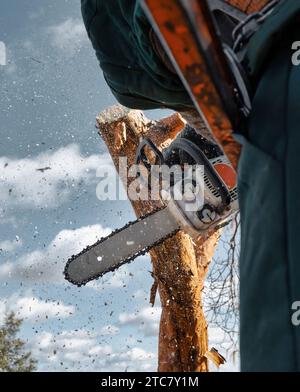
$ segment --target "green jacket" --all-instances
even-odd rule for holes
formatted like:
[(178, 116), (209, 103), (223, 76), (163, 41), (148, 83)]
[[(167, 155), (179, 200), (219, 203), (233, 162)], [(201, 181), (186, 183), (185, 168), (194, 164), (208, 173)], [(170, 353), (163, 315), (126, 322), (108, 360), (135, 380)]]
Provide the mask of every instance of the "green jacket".
[[(94, 48), (106, 81), (117, 100), (125, 106), (140, 109), (151, 109), (163, 107), (177, 108), (184, 107), (192, 107), (192, 103), (179, 78), (173, 73), (167, 69), (153, 49), (149, 35), (151, 28), (137, 0), (81, 0), (82, 15), (90, 39)], [(279, 6), (275, 16), (271, 18), (271, 22), (266, 23), (249, 45), (249, 61), (248, 68), (251, 75), (256, 78), (260, 69), (270, 54), (270, 49), (281, 37), (280, 32), (284, 30), (299, 9), (300, 5), (298, 0), (285, 0), (283, 6)]]
[(106, 81), (117, 100), (125, 106), (138, 109), (151, 109), (163, 107), (193, 106), (190, 99), (177, 75), (167, 69), (153, 49), (149, 35), (151, 28), (137, 1), (133, 0), (81, 0), (82, 14), (87, 31), (94, 48)]
[(247, 50), (247, 62), (246, 64), (247, 70), (254, 79), (257, 80), (263, 69), (264, 65), (272, 55), (272, 53), (284, 38), (290, 26), (299, 15), (300, 9), (300, 2), (297, 0), (283, 0), (281, 4), (278, 5), (268, 20), (262, 25), (260, 29), (250, 41)]
[(292, 42), (300, 40), (299, 24), (300, 0), (284, 0), (249, 42), (246, 62), (255, 90), (252, 112), (249, 119), (248, 130), (243, 140), (242, 155), (239, 164), (239, 198), (241, 217), (240, 290), (240, 346), (242, 371), (300, 371), (300, 327), (292, 323), (293, 314), (297, 309), (292, 308), (294, 303), (300, 300), (300, 258), (299, 253), (300, 219), (300, 156), (299, 152), (300, 140), (300, 67), (292, 64)]

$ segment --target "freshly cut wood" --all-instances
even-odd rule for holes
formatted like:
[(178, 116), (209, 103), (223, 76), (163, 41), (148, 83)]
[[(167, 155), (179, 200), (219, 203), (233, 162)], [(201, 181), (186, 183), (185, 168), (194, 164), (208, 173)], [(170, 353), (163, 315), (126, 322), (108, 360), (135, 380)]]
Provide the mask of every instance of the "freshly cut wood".
[[(159, 348), (158, 371), (208, 371), (207, 356), (208, 347), (207, 326), (203, 311), (202, 298), (205, 277), (219, 237), (219, 233), (215, 231), (208, 239), (200, 238), (194, 243), (190, 237), (180, 231), (176, 236), (151, 250), (150, 254), (152, 259), (154, 284), (151, 291), (151, 301), (154, 302), (156, 290), (158, 287), (162, 308), (159, 336)], [(118, 171), (119, 157), (127, 157), (129, 166), (134, 163), (136, 149), (142, 136), (150, 137), (159, 147), (166, 147), (183, 127), (185, 123), (182, 117), (176, 113), (169, 117), (159, 121), (150, 121), (139, 111), (126, 109), (120, 106), (115, 106), (104, 111), (96, 118), (100, 134), (107, 146), (115, 165)], [(138, 217), (162, 205), (160, 201), (140, 201), (130, 201)], [(126, 180), (122, 178), (124, 184), (130, 185), (130, 179)]]

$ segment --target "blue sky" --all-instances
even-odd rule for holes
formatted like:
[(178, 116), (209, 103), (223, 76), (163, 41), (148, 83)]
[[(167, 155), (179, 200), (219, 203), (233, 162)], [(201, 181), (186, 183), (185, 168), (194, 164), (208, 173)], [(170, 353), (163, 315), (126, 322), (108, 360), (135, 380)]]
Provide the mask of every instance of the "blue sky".
[[(1, 115), (0, 170), (0, 322), (6, 310), (11, 309), (24, 319), (22, 334), (33, 354), (39, 361), (39, 370), (116, 370), (156, 370), (158, 324), (160, 312), (159, 303), (151, 310), (148, 300), (152, 281), (150, 276), (151, 264), (148, 256), (143, 257), (98, 281), (80, 289), (63, 281), (62, 272), (67, 257), (114, 229), (121, 226), (134, 217), (130, 204), (126, 201), (99, 201), (96, 196), (97, 167), (111, 168), (111, 161), (95, 127), (95, 117), (100, 111), (116, 103), (104, 81), (81, 20), (80, 2), (76, 0), (29, 0), (25, 2), (18, 0), (2, 0), (0, 6), (0, 39), (6, 46), (6, 65), (0, 65), (0, 111)], [(222, 332), (213, 327), (211, 334), (216, 346), (222, 342)], [(150, 117), (162, 117), (166, 111), (146, 113)], [(43, 172), (36, 170), (48, 166), (52, 169)]]

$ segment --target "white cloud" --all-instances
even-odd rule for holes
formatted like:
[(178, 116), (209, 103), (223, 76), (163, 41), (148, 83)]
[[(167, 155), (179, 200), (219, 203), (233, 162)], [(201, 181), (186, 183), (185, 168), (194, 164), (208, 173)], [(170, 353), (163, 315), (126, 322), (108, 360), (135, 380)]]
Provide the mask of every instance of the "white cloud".
[(120, 269), (119, 269), (112, 273), (106, 281), (109, 286), (116, 288), (120, 288), (124, 286), (128, 282), (129, 272), (128, 268), (126, 266)]
[(69, 18), (64, 21), (56, 25), (51, 26), (47, 28), (47, 32), (50, 36), (52, 46), (64, 51), (65, 54), (72, 54), (81, 47), (84, 42), (88, 42), (87, 35), (82, 19), (73, 18)]
[(30, 296), (18, 297), (17, 295), (13, 295), (8, 298), (0, 299), (0, 319), (2, 323), (6, 313), (10, 311), (14, 311), (17, 317), (25, 320), (35, 322), (53, 318), (65, 318), (71, 316), (75, 311), (74, 306), (68, 306), (62, 303), (63, 302), (41, 300), (34, 296)]
[(22, 240), (17, 237), (16, 238), (15, 240), (9, 240), (1, 241), (0, 244), (0, 253), (3, 252), (13, 252), (18, 248), (22, 246)]
[(14, 216), (7, 216), (5, 211), (1, 211), (1, 208), (0, 210), (0, 225), (10, 225), (15, 228), (19, 227), (18, 226), (18, 219)]
[(30, 343), (30, 348), (34, 358), (38, 359), (40, 365), (42, 370), (52, 371), (56, 370), (83, 371), (122, 371), (126, 370), (133, 371), (146, 371), (155, 370), (156, 364), (156, 357), (154, 353), (146, 351), (137, 347), (125, 348), (119, 345), (116, 350), (110, 345), (100, 343), (101, 332), (98, 334), (91, 334), (84, 330), (63, 331), (60, 335), (45, 331), (36, 336)]
[(226, 345), (226, 342), (228, 345), (228, 337), (222, 329), (218, 327), (212, 326), (213, 327), (209, 327), (209, 340), (211, 345), (217, 346), (224, 344)]
[(119, 321), (120, 325), (126, 325), (137, 326), (140, 331), (144, 333), (145, 336), (157, 336), (159, 329), (159, 323), (161, 312), (161, 307), (145, 307), (140, 310), (134, 313), (121, 313), (119, 316)]
[[(100, 225), (94, 225), (90, 226), (85, 226), (75, 230), (63, 230), (58, 233), (48, 246), (43, 249), (37, 249), (21, 256), (15, 261), (9, 259), (5, 262), (0, 264), (0, 279), (4, 280), (12, 279), (30, 283), (65, 283), (63, 272), (67, 259), (72, 255), (78, 253), (87, 246), (91, 245), (104, 236), (106, 236), (111, 232), (111, 228), (104, 228)], [(99, 291), (109, 288), (115, 289), (125, 287), (128, 283), (129, 279), (133, 276), (126, 265), (108, 274), (99, 280), (89, 282), (86, 287)]]
[(15, 52), (12, 46), (11, 47), (8, 43), (4, 43), (0, 41), (0, 65), (1, 69), (5, 74), (7, 76), (13, 75), (15, 81), (16, 77), (15, 71), (17, 70), (17, 69)]
[(127, 266), (125, 265), (112, 272), (107, 274), (102, 278), (100, 280), (96, 280), (89, 282), (86, 286), (90, 288), (92, 288), (98, 291), (104, 290), (105, 289), (109, 287), (112, 288), (120, 288), (124, 287), (128, 283), (130, 276), (130, 272)]
[(94, 289), (98, 291), (101, 291), (108, 288), (108, 287), (113, 288), (122, 288), (126, 287), (131, 279), (137, 278), (139, 273), (144, 274), (145, 271), (142, 269), (142, 265), (144, 269), (146, 264), (141, 264), (144, 262), (150, 264), (150, 257), (147, 255), (142, 255), (134, 262), (139, 264), (139, 269), (134, 271), (134, 274), (132, 268), (130, 269), (128, 264), (122, 266), (116, 270), (110, 273), (106, 274), (100, 279), (89, 282), (86, 286)]
[(111, 160), (107, 154), (101, 156), (93, 155), (86, 157), (82, 156), (78, 145), (72, 144), (52, 152), (48, 151), (40, 154), (33, 158), (16, 159), (4, 157), (0, 157), (0, 197), (3, 210), (9, 207), (18, 208), (33, 208), (31, 207), (53, 208), (67, 201), (68, 197), (80, 187), (82, 190), (86, 186), (97, 183), (96, 173), (99, 166), (104, 171), (111, 172), (112, 168)]
[(115, 335), (119, 333), (119, 328), (113, 325), (106, 325), (100, 329), (100, 334), (101, 336), (110, 335)]
[(126, 351), (111, 355), (110, 359), (106, 360), (107, 364), (111, 363), (115, 363), (117, 358), (117, 362), (123, 362), (127, 363), (129, 361), (141, 361), (150, 359), (154, 358), (154, 354), (146, 351), (140, 348), (134, 347)]
[(23, 281), (28, 280), (31, 282), (51, 282), (60, 283), (64, 282), (63, 271), (66, 261), (72, 254), (76, 254), (88, 245), (91, 245), (103, 236), (107, 235), (112, 230), (103, 228), (101, 225), (94, 225), (92, 226), (87, 226), (74, 230), (64, 230), (58, 233), (51, 243), (44, 249), (38, 249), (32, 252), (23, 255), (15, 261), (8, 261), (0, 266), (0, 278), (5, 279), (11, 278)]
[(148, 301), (149, 299), (149, 294), (146, 290), (138, 289), (138, 290), (134, 292), (132, 296), (137, 299), (144, 300), (144, 301)]
[(92, 357), (103, 356), (111, 353), (112, 351), (111, 347), (107, 345), (98, 345), (96, 334), (91, 334), (84, 330), (70, 330), (54, 335), (53, 333), (45, 331), (41, 333), (31, 341), (30, 345), (31, 347), (33, 356), (39, 360), (43, 366), (46, 366), (50, 370), (55, 370), (55, 366), (60, 366), (61, 363), (72, 368), (72, 363), (77, 362), (84, 366), (85, 363), (92, 364)]
[(0, 66), (5, 66), (6, 64), (6, 47), (4, 42), (0, 41)]

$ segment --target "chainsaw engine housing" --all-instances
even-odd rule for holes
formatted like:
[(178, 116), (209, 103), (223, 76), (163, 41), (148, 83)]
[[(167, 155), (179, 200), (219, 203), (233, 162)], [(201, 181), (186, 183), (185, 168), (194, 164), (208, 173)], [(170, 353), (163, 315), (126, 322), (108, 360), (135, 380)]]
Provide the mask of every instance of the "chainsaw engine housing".
[[(175, 165), (186, 165), (202, 167), (202, 177), (200, 182), (198, 177), (193, 175), (193, 170), (189, 178), (184, 177), (184, 185), (181, 180), (170, 184), (170, 199), (168, 203), (169, 208), (180, 225), (183, 229), (193, 236), (197, 236), (212, 227), (224, 224), (238, 209), (238, 200), (236, 178), (236, 174), (229, 161), (224, 154), (221, 148), (216, 144), (206, 139), (198, 133), (191, 126), (187, 125), (184, 129), (170, 145), (170, 146), (162, 151), (159, 151), (150, 140), (143, 140), (137, 154), (137, 163), (143, 163), (147, 168), (151, 175), (156, 175), (152, 171), (152, 166), (146, 158), (145, 149), (146, 144), (156, 156), (155, 164), (165, 164), (171, 167)], [(183, 192), (181, 198), (177, 197), (182, 189), (186, 190), (187, 184), (191, 185), (188, 190)]]

